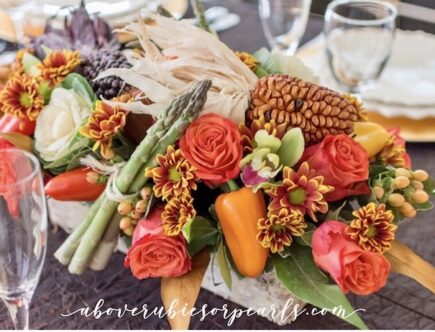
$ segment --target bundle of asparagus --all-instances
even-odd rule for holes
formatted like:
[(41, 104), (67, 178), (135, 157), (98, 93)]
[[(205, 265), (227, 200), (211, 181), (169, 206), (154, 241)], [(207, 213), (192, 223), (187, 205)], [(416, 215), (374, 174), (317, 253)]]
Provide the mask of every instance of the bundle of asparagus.
[[(146, 136), (136, 149), (128, 161), (121, 170), (115, 180), (115, 184), (122, 194), (133, 194), (138, 193), (148, 180), (145, 176), (145, 168), (156, 166), (156, 156), (165, 152), (168, 146), (176, 143), (190, 123), (199, 115), (207, 99), (207, 92), (211, 85), (211, 80), (204, 80), (195, 84), (190, 90), (175, 98), (158, 119), (148, 130)], [(116, 212), (118, 203), (109, 199), (104, 192), (94, 203), (85, 219), (77, 229), (71, 234), (54, 255), (61, 264), (68, 265), (69, 272), (75, 274), (82, 274), (90, 264), (96, 269), (103, 269), (114, 249), (118, 235), (119, 223), (119, 217)]]

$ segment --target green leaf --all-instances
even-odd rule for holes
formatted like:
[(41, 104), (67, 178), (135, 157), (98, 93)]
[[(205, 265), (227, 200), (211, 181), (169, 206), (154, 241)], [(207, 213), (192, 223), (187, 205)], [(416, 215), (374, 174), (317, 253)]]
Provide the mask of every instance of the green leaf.
[(220, 242), (216, 255), (216, 257), (220, 271), (222, 277), (225, 283), (230, 290), (232, 286), (232, 278), (229, 264), (227, 254), (225, 248), (223, 238)]
[(428, 201), (424, 203), (415, 203), (413, 204), (414, 208), (418, 211), (427, 211), (432, 209), (433, 208), (433, 204), (429, 201)]
[(36, 77), (40, 75), (40, 71), (37, 67), (37, 65), (41, 63), (41, 62), (38, 58), (31, 54), (27, 52), (25, 52), (23, 56), (22, 63), (24, 68), (24, 72), (34, 77)]
[(430, 177), (425, 181), (423, 182), (424, 188), (428, 195), (435, 195), (435, 180), (431, 177)]
[(292, 128), (286, 133), (282, 139), (282, 144), (279, 150), (278, 149), (278, 154), (280, 158), (281, 163), (285, 166), (291, 167), (297, 163), (300, 159), (304, 151), (305, 147), (305, 143), (301, 128)]
[(255, 142), (259, 148), (268, 148), (270, 151), (270, 153), (276, 153), (279, 149), (281, 146), (281, 140), (278, 138), (274, 136), (269, 134), (266, 130), (262, 129), (258, 131), (257, 131), (254, 138)]
[(343, 201), (343, 202), (339, 207), (334, 210), (335, 209), (330, 209), (328, 212), (326, 219), (327, 220), (339, 220), (340, 213), (344, 207), (346, 205), (347, 201)]
[(284, 259), (277, 254), (272, 257), (278, 279), (280, 279), (284, 286), (290, 290), (295, 296), (322, 309), (326, 309), (338, 317), (348, 322), (361, 329), (367, 329), (367, 327), (354, 310), (349, 302), (337, 285), (331, 283), (329, 279), (322, 273), (314, 263), (310, 247), (297, 245), (295, 242), (291, 247), (291, 255)]
[(182, 230), (183, 235), (188, 243), (188, 246), (187, 246), (189, 254), (192, 257), (206, 246), (211, 245), (215, 245), (219, 236), (219, 232), (210, 220), (200, 216), (198, 216), (189, 221), (185, 224)]
[(68, 75), (67, 75), (63, 82), (61, 84), (63, 88), (67, 89), (71, 89), (73, 90), (84, 98), (93, 102), (96, 100), (96, 97), (91, 86), (89, 84), (87, 80), (82, 76), (76, 73), (72, 73)]
[(257, 65), (255, 71), (255, 75), (259, 78), (261, 78), (269, 75), (269, 74), (261, 65)]
[(275, 57), (273, 57), (271, 53), (267, 48), (263, 47), (257, 51), (253, 54), (256, 59), (261, 63), (262, 68), (270, 74), (280, 73), (279, 66), (279, 64)]

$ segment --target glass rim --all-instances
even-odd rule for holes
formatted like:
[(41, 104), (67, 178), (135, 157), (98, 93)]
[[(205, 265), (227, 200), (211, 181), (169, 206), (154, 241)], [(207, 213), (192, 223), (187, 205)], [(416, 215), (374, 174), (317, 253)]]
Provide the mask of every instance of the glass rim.
[(33, 166), (33, 170), (30, 173), (23, 177), (19, 179), (15, 182), (11, 184), (4, 184), (0, 183), (0, 188), (4, 188), (11, 187), (28, 182), (32, 179), (38, 176), (38, 174), (41, 174), (41, 167), (39, 162), (35, 155), (32, 154), (26, 151), (16, 148), (8, 148), (4, 149), (0, 149), (0, 155), (4, 152), (12, 152), (16, 154), (20, 154), (23, 155), (30, 160)]
[[(366, 26), (377, 25), (388, 23), (395, 20), (397, 16), (398, 11), (396, 7), (391, 3), (387, 1), (383, 0), (334, 0), (328, 4), (327, 9), (325, 15), (329, 14), (338, 20), (344, 23), (355, 25), (362, 25)], [(346, 17), (335, 12), (335, 8), (340, 5), (347, 4), (355, 4), (360, 3), (372, 4), (383, 7), (387, 8), (392, 12), (387, 16), (382, 18), (370, 19), (355, 19)]]

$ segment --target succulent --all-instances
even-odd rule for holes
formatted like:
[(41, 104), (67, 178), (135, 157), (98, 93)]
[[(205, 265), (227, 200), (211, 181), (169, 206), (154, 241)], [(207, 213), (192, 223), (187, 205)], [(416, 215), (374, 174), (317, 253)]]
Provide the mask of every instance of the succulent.
[(116, 50), (120, 48), (120, 45), (108, 24), (104, 20), (97, 16), (91, 17), (85, 7), (84, 1), (81, 1), (80, 6), (72, 11), (69, 20), (65, 19), (64, 25), (63, 29), (57, 29), (52, 26), (52, 18), (47, 21), (44, 32), (42, 35), (33, 39), (31, 45), (37, 56), (42, 60), (45, 56), (45, 52), (43, 46), (53, 50), (59, 50), (63, 49), (76, 50), (80, 52), (82, 58), (86, 58), (92, 54), (97, 49), (107, 49)]

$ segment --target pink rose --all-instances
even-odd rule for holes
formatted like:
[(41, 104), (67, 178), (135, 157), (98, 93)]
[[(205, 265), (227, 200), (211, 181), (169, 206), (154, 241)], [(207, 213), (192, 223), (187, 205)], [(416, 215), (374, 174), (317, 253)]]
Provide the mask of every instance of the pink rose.
[(373, 252), (365, 251), (347, 236), (345, 232), (346, 224), (336, 221), (326, 221), (320, 227), (315, 230), (312, 240), (312, 250), (315, 263), (323, 270), (329, 273), (344, 293), (352, 292), (358, 295), (367, 295), (377, 291), (381, 288), (385, 286), (391, 267), (389, 262), (382, 254)]
[(311, 146), (306, 149), (300, 161), (307, 161), (310, 167), (316, 171), (316, 175), (320, 175), (324, 176), (324, 183), (334, 187), (334, 191), (326, 195), (326, 201), (335, 201), (353, 195), (368, 194), (370, 191), (367, 184), (363, 186), (359, 183), (368, 180), (369, 170), (369, 159), (366, 151), (360, 144), (348, 136), (343, 134), (326, 136), (322, 142), (316, 145)]
[(154, 208), (147, 218), (141, 220), (136, 227), (133, 237), (133, 242), (128, 252), (124, 263), (125, 267), (130, 267), (133, 275), (139, 279), (143, 279), (153, 277), (177, 277), (183, 275), (191, 270), (191, 261), (187, 251), (185, 239), (181, 236), (170, 237), (164, 234), (161, 218), (162, 209), (158, 208)]

